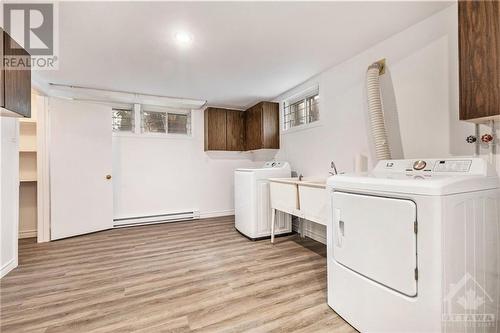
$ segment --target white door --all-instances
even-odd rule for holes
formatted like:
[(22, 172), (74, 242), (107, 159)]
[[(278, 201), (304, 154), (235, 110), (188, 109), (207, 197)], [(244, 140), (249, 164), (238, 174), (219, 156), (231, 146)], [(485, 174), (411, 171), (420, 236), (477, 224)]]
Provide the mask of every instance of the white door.
[(50, 174), (51, 240), (57, 239), (113, 228), (113, 209), (112, 184), (111, 179), (106, 179), (111, 176), (112, 164), (112, 143), (111, 108), (103, 105), (71, 101), (54, 98), (50, 98), (49, 102), (50, 134)]
[(335, 192), (333, 198), (334, 219), (333, 224), (333, 254), (336, 261), (346, 267), (372, 280), (409, 296), (415, 296), (417, 292), (416, 270), (417, 264), (416, 241), (416, 204), (412, 201), (408, 200)]

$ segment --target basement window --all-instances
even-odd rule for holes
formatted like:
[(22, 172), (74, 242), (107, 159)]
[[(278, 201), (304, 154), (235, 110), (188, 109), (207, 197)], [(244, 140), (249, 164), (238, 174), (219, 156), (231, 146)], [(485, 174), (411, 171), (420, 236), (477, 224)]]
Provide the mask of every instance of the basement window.
[(133, 133), (135, 130), (135, 123), (134, 110), (129, 109), (112, 108), (112, 124), (114, 132), (129, 132)]
[(142, 133), (166, 133), (166, 112), (146, 111), (142, 111)]
[(168, 133), (175, 134), (184, 134), (189, 135), (191, 132), (191, 125), (190, 114), (182, 114), (168, 113), (167, 122), (167, 127)]
[(312, 123), (319, 120), (319, 94), (318, 89), (314, 89), (311, 93), (311, 91), (298, 97), (292, 98), (283, 103), (283, 128), (285, 131), (295, 127)]
[(142, 110), (142, 133), (162, 134), (191, 135), (191, 111), (156, 111)]

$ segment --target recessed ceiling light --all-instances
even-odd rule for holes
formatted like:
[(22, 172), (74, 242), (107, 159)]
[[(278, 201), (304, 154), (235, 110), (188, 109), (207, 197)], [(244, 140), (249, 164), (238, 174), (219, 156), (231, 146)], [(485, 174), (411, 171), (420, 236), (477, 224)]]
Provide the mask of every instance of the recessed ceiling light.
[(191, 43), (193, 39), (193, 37), (190, 33), (186, 32), (177, 32), (175, 35), (175, 40), (180, 44), (186, 45)]

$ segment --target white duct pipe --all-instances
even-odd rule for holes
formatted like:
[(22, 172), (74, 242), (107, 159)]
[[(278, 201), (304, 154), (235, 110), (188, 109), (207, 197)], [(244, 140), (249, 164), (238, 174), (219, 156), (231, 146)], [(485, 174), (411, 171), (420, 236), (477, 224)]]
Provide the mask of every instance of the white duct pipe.
[(391, 154), (387, 136), (380, 92), (380, 86), (379, 77), (381, 66), (379, 63), (374, 63), (368, 67), (366, 81), (368, 100), (369, 118), (371, 134), (375, 144), (376, 159), (379, 160), (391, 159)]
[(493, 139), (489, 144), (489, 154), (490, 164), (493, 164), (491, 165), (496, 166), (496, 148), (497, 140), (496, 133), (496, 129), (494, 120), (490, 120), (489, 125), (491, 129), (491, 134), (493, 138)]
[(479, 124), (475, 124), (475, 135), (476, 141), (474, 141), (474, 145), (475, 147), (474, 155), (475, 157), (479, 157), (480, 155), (480, 142), (479, 140), (481, 135), (480, 134), (480, 126)]

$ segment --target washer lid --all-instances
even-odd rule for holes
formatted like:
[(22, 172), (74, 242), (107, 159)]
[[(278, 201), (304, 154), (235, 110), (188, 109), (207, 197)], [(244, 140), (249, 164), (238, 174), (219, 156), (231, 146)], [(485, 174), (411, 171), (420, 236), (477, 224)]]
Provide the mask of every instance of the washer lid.
[(447, 159), (439, 160), (435, 159), (423, 160), (404, 160), (380, 161), (371, 173), (363, 174), (343, 174), (328, 178), (328, 186), (335, 189), (377, 192), (390, 192), (427, 195), (444, 195), (499, 188), (499, 179), (484, 160), (477, 158), (464, 159)]

